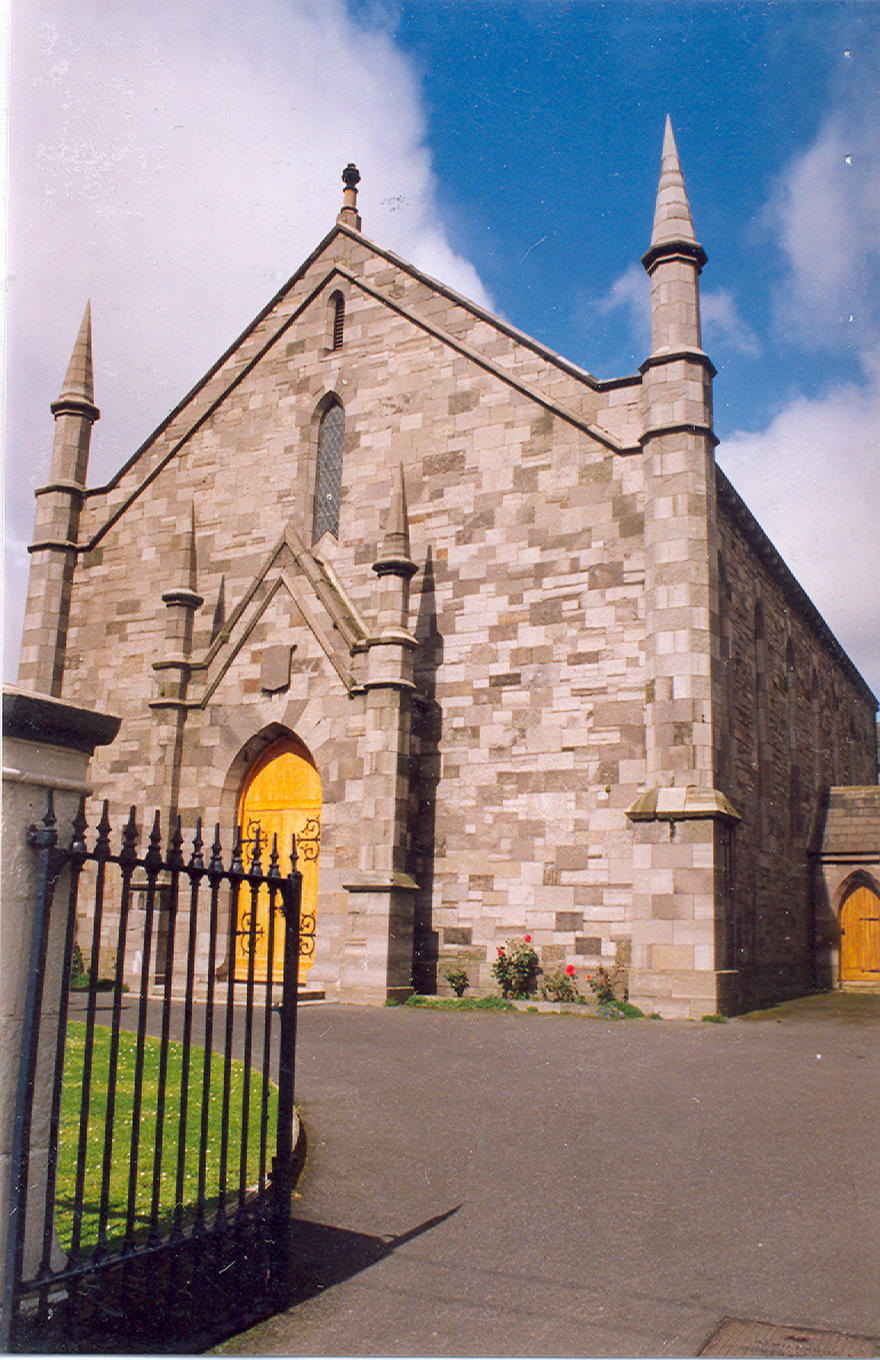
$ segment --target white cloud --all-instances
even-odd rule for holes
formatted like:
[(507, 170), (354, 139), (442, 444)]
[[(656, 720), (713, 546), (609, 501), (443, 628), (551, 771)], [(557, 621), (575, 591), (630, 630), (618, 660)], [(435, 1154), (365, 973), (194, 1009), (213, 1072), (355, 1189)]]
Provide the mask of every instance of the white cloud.
[(775, 321), (787, 343), (855, 360), (860, 374), (854, 381), (829, 383), (822, 392), (795, 395), (761, 432), (738, 432), (719, 448), (719, 461), (875, 692), (880, 694), (880, 538), (876, 525), (880, 476), (880, 129), (876, 116), (876, 64), (863, 84), (853, 79), (823, 121), (812, 143), (789, 163), (770, 198), (764, 217), (782, 251), (783, 267), (775, 299)]
[(650, 348), (651, 313), (650, 306), (650, 281), (642, 266), (634, 261), (612, 284), (604, 296), (598, 301), (598, 310), (602, 315), (624, 309), (628, 314), (628, 323), (639, 350), (647, 354)]
[(219, 6), (208, 0), (113, 0), (30, 0), (16, 7), (12, 31), (9, 346), (7, 425), (9, 548), (13, 556), (8, 635), (15, 653), (27, 563), (15, 544), (29, 535), (33, 512), (32, 489), (45, 478), (53, 433), (48, 404), (57, 394), (86, 299), (92, 299), (96, 390), (103, 417), (94, 432), (90, 483), (106, 481), (332, 227), (341, 202), (343, 165), (353, 159), (363, 174), (359, 203), (366, 233), (487, 307), (492, 303), (471, 264), (456, 254), (439, 223), (418, 78), (380, 17), (356, 23), (344, 0), (263, 0), (247, 6)]
[(766, 429), (756, 433), (737, 433), (718, 448), (718, 461), (857, 666), (876, 690), (880, 685), (880, 559), (877, 530), (878, 484), (880, 480), (880, 348), (866, 357), (865, 382), (838, 385), (818, 397), (799, 396), (778, 413)]
[(874, 97), (857, 100), (846, 110), (835, 111), (825, 121), (812, 144), (791, 163), (767, 206), (765, 220), (777, 234), (787, 265), (786, 276), (776, 295), (777, 321), (786, 333), (811, 348), (844, 342), (865, 349), (880, 327), (880, 132)]
[(751, 356), (759, 354), (761, 348), (756, 336), (737, 311), (735, 302), (729, 290), (701, 290), (701, 316), (705, 347), (711, 352), (715, 346)]
[[(755, 355), (761, 350), (756, 337), (737, 311), (734, 299), (729, 290), (701, 290), (700, 304), (704, 347), (711, 351), (715, 348), (722, 350), (726, 348), (749, 355)], [(598, 305), (598, 310), (604, 314), (621, 309), (628, 311), (630, 329), (639, 349), (646, 355), (650, 352), (651, 313), (650, 300), (650, 281), (641, 264), (632, 263), (614, 282)]]

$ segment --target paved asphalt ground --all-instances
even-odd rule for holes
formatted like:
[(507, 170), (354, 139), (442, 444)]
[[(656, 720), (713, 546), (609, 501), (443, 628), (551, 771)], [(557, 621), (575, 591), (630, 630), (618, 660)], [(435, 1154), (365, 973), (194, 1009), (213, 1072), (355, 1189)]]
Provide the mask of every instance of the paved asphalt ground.
[(288, 1311), (225, 1343), (223, 1353), (309, 1355), (554, 1355), (695, 1356), (725, 1316), (878, 1337), (880, 1330), (880, 997), (838, 997), (798, 1003), (722, 1025), (648, 1020), (612, 1022), (555, 1015), (464, 1013), (315, 1005), (301, 1008), (297, 1100), (308, 1134), (308, 1153), (296, 1204), (297, 1300)]

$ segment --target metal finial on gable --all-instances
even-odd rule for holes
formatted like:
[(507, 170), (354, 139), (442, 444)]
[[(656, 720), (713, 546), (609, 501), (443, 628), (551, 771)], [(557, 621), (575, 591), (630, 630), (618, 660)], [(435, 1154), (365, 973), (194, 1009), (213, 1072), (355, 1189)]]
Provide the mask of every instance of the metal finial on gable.
[(361, 227), (361, 219), (357, 211), (357, 186), (362, 178), (356, 166), (350, 162), (342, 172), (342, 180), (344, 185), (343, 206), (337, 218), (338, 222), (349, 226), (359, 231)]

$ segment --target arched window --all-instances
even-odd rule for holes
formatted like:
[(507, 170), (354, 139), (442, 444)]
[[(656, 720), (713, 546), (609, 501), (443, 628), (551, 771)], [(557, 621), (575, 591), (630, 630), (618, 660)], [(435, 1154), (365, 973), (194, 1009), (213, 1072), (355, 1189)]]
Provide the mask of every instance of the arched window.
[(325, 412), (321, 420), (318, 433), (317, 470), (314, 509), (313, 540), (317, 541), (327, 530), (338, 536), (345, 429), (345, 419), (343, 407), (335, 402)]

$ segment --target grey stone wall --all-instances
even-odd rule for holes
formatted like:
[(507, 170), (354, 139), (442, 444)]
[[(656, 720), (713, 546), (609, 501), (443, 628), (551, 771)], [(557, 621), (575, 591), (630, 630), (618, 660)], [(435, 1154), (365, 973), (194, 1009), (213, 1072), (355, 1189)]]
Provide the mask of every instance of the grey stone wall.
[(745, 512), (727, 493), (720, 497), (719, 676), (722, 716), (718, 726), (718, 782), (744, 820), (736, 832), (732, 921), (727, 942), (728, 966), (738, 968), (743, 1004), (795, 994), (823, 980), (814, 970), (816, 929), (809, 847), (820, 798), (828, 785), (839, 782), (868, 783), (877, 780), (874, 700), (809, 604)]
[[(185, 825), (199, 812), (230, 825), (239, 782), (263, 732), (295, 731), (316, 758), (325, 797), (316, 978), (334, 987), (347, 929), (344, 884), (364, 837), (390, 834), (362, 816), (372, 796), (363, 768), (364, 705), (360, 653), (346, 644), (288, 549), (268, 565), (288, 523), (309, 543), (318, 421), (327, 393), (336, 393), (346, 409), (346, 442), (339, 538), (317, 545), (352, 612), (373, 628), (379, 603), (372, 571), (397, 461), (404, 465), (416, 562), (410, 623), (418, 639), (416, 741), (411, 754), (410, 869), (421, 889), (416, 916), (420, 979), (425, 986), (465, 950), (474, 983), (487, 988), (496, 945), (517, 933), (531, 932), (549, 966), (571, 961), (583, 975), (626, 943), (632, 886), (631, 835), (623, 813), (644, 782), (642, 468), (628, 443), (637, 413), (638, 379), (601, 386), (498, 328), (343, 232), (334, 240), (112, 485), (87, 495), (81, 536), (94, 544), (78, 564), (66, 661), (65, 694), (107, 693), (126, 716), (120, 739), (95, 776), (119, 815), (132, 803), (166, 809), (173, 781)], [(168, 697), (153, 663), (178, 647), (161, 595), (183, 577), (193, 503), (200, 610), (195, 614), (188, 699), (199, 702), (178, 728), (176, 707), (149, 707)], [(290, 688), (268, 697), (260, 688), (261, 655), (279, 641), (294, 645)], [(326, 295), (341, 286), (346, 295), (344, 346), (327, 350)]]
[[(497, 945), (529, 932), (548, 970), (571, 962), (579, 977), (631, 954), (646, 992), (689, 1015), (716, 1009), (720, 974), (739, 970), (744, 997), (785, 993), (809, 983), (812, 945), (806, 852), (809, 823), (821, 783), (875, 777), (871, 700), (722, 489), (715, 521), (711, 447), (711, 367), (701, 353), (651, 358), (641, 375), (601, 384), (346, 230), (335, 231), (109, 486), (85, 494), (64, 666), (65, 698), (109, 704), (125, 715), (118, 742), (95, 760), (94, 779), (119, 825), (131, 805), (220, 822), (227, 842), (245, 772), (274, 737), (294, 732), (311, 752), (322, 781), (323, 813), (317, 954), (310, 980), (337, 996), (376, 943), (363, 938), (366, 887), (352, 878), (385, 863), (399, 876), (386, 920), (398, 923), (414, 880), (415, 982), (440, 987), (447, 964), (463, 962), (476, 989), (489, 990)], [(387, 703), (370, 700), (370, 650), (383, 626), (384, 589), (373, 573), (400, 464), (410, 508), (415, 693), (402, 684)], [(713, 781), (743, 817), (731, 862), (728, 824), (632, 824), (625, 813), (649, 787), (707, 786)], [(318, 425), (330, 399), (344, 405), (346, 424), (339, 534), (311, 544)], [(290, 684), (265, 686), (264, 659), (292, 647)], [(345, 295), (344, 344), (333, 350), (330, 297)], [(651, 534), (646, 523), (646, 429), (651, 438)]]

